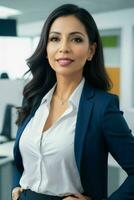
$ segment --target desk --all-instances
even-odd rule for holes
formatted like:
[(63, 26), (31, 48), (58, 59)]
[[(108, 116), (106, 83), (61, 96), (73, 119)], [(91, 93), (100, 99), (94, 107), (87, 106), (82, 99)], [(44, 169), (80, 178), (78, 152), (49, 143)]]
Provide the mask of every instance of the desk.
[(1, 144), (0, 145), (0, 156), (7, 156), (11, 159), (13, 159), (13, 151), (14, 141), (10, 141), (12, 142), (8, 142)]
[(8, 142), (6, 143), (0, 144), (0, 200), (11, 200), (11, 190), (12, 182), (13, 166), (13, 148), (14, 142)]

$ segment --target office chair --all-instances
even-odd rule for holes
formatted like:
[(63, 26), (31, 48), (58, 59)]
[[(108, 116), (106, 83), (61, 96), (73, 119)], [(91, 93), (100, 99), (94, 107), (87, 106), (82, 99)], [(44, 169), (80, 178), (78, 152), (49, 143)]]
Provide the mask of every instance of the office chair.
[(2, 130), (0, 134), (0, 143), (3, 143), (11, 140), (12, 139), (11, 134), (11, 128), (12, 114), (12, 108), (15, 106), (11, 104), (7, 104), (5, 108), (3, 123)]

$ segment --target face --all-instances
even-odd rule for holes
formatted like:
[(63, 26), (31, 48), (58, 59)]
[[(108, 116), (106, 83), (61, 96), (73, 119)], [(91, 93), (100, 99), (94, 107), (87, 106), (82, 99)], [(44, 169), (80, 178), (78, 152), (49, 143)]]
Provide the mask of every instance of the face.
[(69, 16), (65, 16), (57, 18), (53, 23), (50, 28), (48, 39), (47, 48), (47, 57), (50, 65), (56, 73), (58, 75), (69, 76), (67, 75), (76, 77), (77, 75), (82, 77), (82, 73), (85, 62), (91, 58), (93, 56), (95, 49), (94, 45), (90, 45), (89, 43), (89, 39), (84, 26), (75, 16), (71, 15)]

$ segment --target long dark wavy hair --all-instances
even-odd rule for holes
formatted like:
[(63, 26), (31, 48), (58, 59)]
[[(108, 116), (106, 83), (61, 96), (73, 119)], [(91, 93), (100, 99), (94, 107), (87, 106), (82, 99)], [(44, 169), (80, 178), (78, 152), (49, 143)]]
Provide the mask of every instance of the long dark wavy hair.
[(26, 117), (36, 105), (39, 100), (52, 88), (56, 81), (56, 76), (55, 72), (51, 67), (48, 62), (46, 49), (47, 45), (49, 31), (51, 26), (55, 19), (62, 16), (67, 16), (72, 15), (76, 17), (84, 26), (88, 35), (89, 40), (90, 44), (96, 43), (97, 45), (96, 51), (91, 61), (86, 61), (83, 71), (83, 75), (87, 81), (95, 87), (103, 90), (107, 91), (112, 88), (112, 84), (107, 74), (104, 65), (104, 59), (101, 39), (99, 33), (98, 29), (94, 20), (90, 13), (86, 10), (75, 5), (71, 4), (64, 4), (53, 11), (48, 17), (43, 27), (41, 34), (40, 40), (37, 47), (35, 51), (31, 57), (27, 59), (27, 63), (29, 67), (29, 70), (32, 74), (32, 79), (24, 88), (23, 93), (24, 99), (22, 107), (19, 110), (19, 116), (17, 122), (18, 124), (23, 121)]

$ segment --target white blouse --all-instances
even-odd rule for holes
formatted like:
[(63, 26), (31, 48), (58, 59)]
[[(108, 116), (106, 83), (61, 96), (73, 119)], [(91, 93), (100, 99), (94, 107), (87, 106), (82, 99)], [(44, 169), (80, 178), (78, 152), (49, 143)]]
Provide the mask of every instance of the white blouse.
[(19, 147), (22, 157), (24, 167), (24, 171), (20, 180), (20, 185), (25, 189), (30, 189), (33, 191), (40, 193), (57, 196), (63, 196), (76, 193), (82, 193), (83, 191), (78, 170), (76, 164), (74, 152), (74, 141), (76, 122), (77, 115), (80, 98), (85, 81), (84, 77), (79, 84), (73, 92), (69, 98), (69, 105), (67, 109), (57, 121), (46, 131), (42, 133), (43, 128), (46, 121), (49, 113), (50, 103), (56, 84), (53, 87), (44, 97), (41, 103), (34, 116), (30, 121), (26, 127), (20, 139)]

